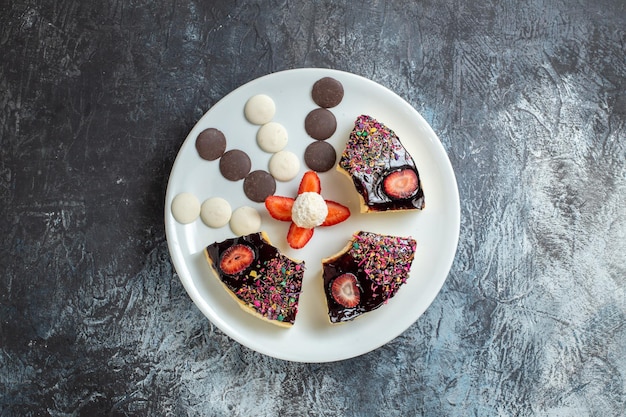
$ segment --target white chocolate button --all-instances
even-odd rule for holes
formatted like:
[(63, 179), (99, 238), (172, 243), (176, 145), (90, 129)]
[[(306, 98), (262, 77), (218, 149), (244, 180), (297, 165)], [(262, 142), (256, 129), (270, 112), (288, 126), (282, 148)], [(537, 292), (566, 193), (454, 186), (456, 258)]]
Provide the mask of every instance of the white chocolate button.
[(262, 125), (271, 121), (275, 113), (275, 103), (269, 96), (262, 94), (251, 97), (246, 103), (244, 109), (244, 113), (247, 120), (252, 123), (258, 125)]
[(265, 152), (274, 153), (282, 150), (286, 145), (288, 141), (288, 137), (286, 129), (280, 124), (276, 122), (269, 122), (260, 127), (256, 136), (259, 147)]
[(183, 224), (187, 224), (196, 220), (200, 213), (200, 203), (197, 197), (193, 194), (187, 192), (183, 192), (175, 196), (171, 205), (171, 211), (176, 221)]
[(201, 206), (200, 215), (203, 222), (208, 226), (214, 228), (218, 228), (227, 224), (230, 220), (232, 212), (230, 204), (225, 199), (218, 197), (213, 197), (204, 201)]
[(238, 236), (242, 236), (257, 232), (258, 232), (261, 226), (261, 216), (257, 210), (248, 206), (242, 206), (233, 211), (230, 221), (230, 227), (233, 233)]
[(289, 151), (281, 151), (276, 153), (270, 158), (269, 165), (269, 171), (276, 180), (281, 181), (290, 181), (298, 175), (300, 168), (300, 162), (298, 157), (293, 153)]

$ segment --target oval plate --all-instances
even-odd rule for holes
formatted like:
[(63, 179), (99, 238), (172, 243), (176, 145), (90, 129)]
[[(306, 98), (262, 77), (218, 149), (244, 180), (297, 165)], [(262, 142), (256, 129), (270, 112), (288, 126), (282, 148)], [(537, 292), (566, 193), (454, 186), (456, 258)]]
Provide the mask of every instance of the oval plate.
[[(387, 343), (402, 333), (423, 314), (443, 286), (455, 256), (460, 231), (460, 203), (455, 175), (443, 146), (429, 125), (411, 105), (390, 90), (370, 80), (350, 73), (325, 69), (296, 69), (271, 74), (252, 81), (233, 91), (212, 107), (196, 124), (182, 145), (172, 168), (166, 192), (165, 215), (166, 236), (173, 263), (182, 283), (192, 300), (208, 319), (234, 340), (261, 353), (281, 359), (304, 362), (328, 362), (346, 359), (366, 353)], [(245, 120), (243, 109), (247, 100), (258, 93), (270, 96), (276, 104), (276, 113), (273, 119), (287, 129), (289, 140), (285, 149), (295, 153), (301, 160), (300, 174), (291, 182), (277, 182), (276, 195), (295, 197), (300, 179), (307, 169), (302, 158), (306, 147), (313, 141), (303, 129), (306, 114), (317, 107), (311, 97), (312, 86), (318, 79), (329, 76), (343, 83), (345, 95), (341, 103), (330, 109), (337, 119), (337, 130), (329, 140), (340, 155), (358, 116), (366, 113), (394, 130), (413, 157), (420, 173), (425, 194), (426, 206), (423, 211), (363, 214), (359, 212), (359, 198), (349, 178), (333, 169), (320, 175), (323, 197), (347, 205), (353, 214), (348, 220), (336, 226), (317, 229), (311, 241), (301, 250), (292, 250), (285, 241), (289, 223), (274, 220), (266, 212), (263, 204), (249, 201), (243, 193), (243, 181), (232, 182), (223, 178), (219, 171), (219, 162), (200, 159), (195, 148), (196, 137), (202, 130), (212, 127), (221, 130), (227, 138), (227, 149), (242, 149), (252, 158), (252, 169), (268, 170), (268, 162), (272, 154), (262, 151), (255, 141), (259, 127)], [(267, 232), (273, 244), (286, 255), (307, 262), (296, 324), (288, 330), (261, 320), (242, 310), (214, 276), (203, 255), (206, 245), (235, 236), (228, 226), (217, 229), (208, 228), (200, 219), (184, 226), (174, 220), (170, 209), (173, 198), (180, 192), (194, 193), (201, 202), (210, 197), (222, 197), (229, 201), (233, 209), (243, 206), (255, 207), (262, 216), (262, 230)], [(322, 283), (321, 259), (338, 253), (357, 230), (412, 237), (417, 240), (417, 249), (409, 280), (387, 304), (350, 322), (330, 325)]]

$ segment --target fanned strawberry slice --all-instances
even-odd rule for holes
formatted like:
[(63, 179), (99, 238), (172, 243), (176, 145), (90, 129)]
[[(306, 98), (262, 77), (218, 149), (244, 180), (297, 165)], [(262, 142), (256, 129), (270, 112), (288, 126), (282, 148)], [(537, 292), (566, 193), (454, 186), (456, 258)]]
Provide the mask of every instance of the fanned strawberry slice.
[(342, 222), (346, 220), (351, 215), (349, 208), (338, 203), (330, 200), (325, 200), (328, 208), (328, 213), (324, 221), (320, 226), (331, 226)]
[[(300, 249), (304, 247), (312, 237), (314, 232), (314, 228), (304, 228), (297, 225), (293, 220), (292, 211), (297, 199), (301, 198), (310, 197), (310, 195), (300, 196), (304, 193), (315, 193), (320, 195), (321, 191), (321, 184), (320, 179), (315, 171), (307, 171), (303, 176), (298, 189), (298, 196), (296, 199), (288, 197), (269, 195), (265, 200), (265, 206), (272, 218), (282, 221), (290, 221), (291, 223), (287, 236), (288, 244), (294, 249)], [(320, 226), (331, 226), (344, 221), (350, 216), (350, 210), (346, 207), (334, 201), (324, 200), (328, 210), (326, 217)], [(314, 223), (319, 224), (320, 217), (316, 217)], [(310, 200), (305, 203), (311, 205)]]
[(289, 229), (287, 236), (287, 241), (292, 248), (297, 249), (301, 249), (306, 245), (313, 235), (314, 229), (312, 228), (303, 228), (298, 226), (292, 222)]
[(269, 213), (272, 217), (278, 220), (285, 221), (291, 221), (292, 209), (295, 200), (293, 198), (280, 196), (268, 196), (265, 201), (265, 206)]
[(314, 192), (320, 194), (321, 192), (321, 183), (319, 177), (315, 171), (307, 171), (304, 175), (300, 183), (299, 187), (298, 194), (301, 194), (305, 192)]

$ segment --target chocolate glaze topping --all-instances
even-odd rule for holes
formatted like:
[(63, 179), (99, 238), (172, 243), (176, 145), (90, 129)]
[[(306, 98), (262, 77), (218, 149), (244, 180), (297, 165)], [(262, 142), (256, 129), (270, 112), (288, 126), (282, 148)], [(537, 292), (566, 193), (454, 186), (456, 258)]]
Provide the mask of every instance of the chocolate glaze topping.
[[(378, 211), (412, 209), (423, 209), (425, 204), (424, 195), (419, 174), (414, 161), (394, 131), (370, 116), (362, 115), (356, 119), (354, 128), (350, 136), (339, 162), (339, 167), (345, 170), (352, 178), (356, 189), (362, 196), (369, 211)], [(409, 169), (415, 172), (418, 183), (415, 192), (406, 198), (395, 198), (386, 193), (383, 184), (386, 177), (395, 171), (399, 171)]]
[[(408, 278), (417, 242), (411, 238), (396, 237), (361, 231), (354, 235), (351, 245), (343, 252), (334, 257), (323, 262), (323, 283), (327, 301), (329, 318), (332, 323), (349, 321), (363, 314), (378, 308), (395, 295)], [(360, 291), (360, 302), (354, 307), (348, 308), (341, 305), (333, 298), (331, 288), (333, 280), (344, 273), (353, 273), (357, 279), (357, 286)]]
[[(253, 310), (269, 320), (274, 320), (293, 324), (298, 310), (298, 303), (301, 290), (304, 271), (304, 262), (297, 262), (280, 253), (277, 248), (268, 243), (261, 232), (230, 239), (221, 242), (216, 242), (206, 247), (205, 251), (213, 269), (220, 279), (235, 296)], [(246, 245), (254, 251), (254, 261), (245, 269), (234, 275), (228, 275), (219, 267), (221, 258), (227, 249), (238, 244)]]

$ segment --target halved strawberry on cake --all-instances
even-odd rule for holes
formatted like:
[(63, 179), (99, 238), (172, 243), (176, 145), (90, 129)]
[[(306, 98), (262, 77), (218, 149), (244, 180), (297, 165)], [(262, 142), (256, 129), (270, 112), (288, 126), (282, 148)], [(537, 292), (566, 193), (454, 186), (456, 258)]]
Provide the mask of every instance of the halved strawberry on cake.
[(361, 212), (375, 212), (423, 209), (425, 205), (424, 194), (418, 170), (413, 159), (394, 131), (370, 116), (362, 115), (357, 118), (345, 148), (338, 164), (337, 169), (351, 178), (360, 197), (361, 205)]

